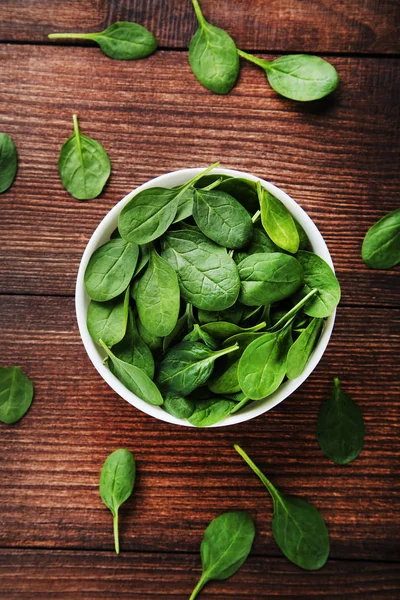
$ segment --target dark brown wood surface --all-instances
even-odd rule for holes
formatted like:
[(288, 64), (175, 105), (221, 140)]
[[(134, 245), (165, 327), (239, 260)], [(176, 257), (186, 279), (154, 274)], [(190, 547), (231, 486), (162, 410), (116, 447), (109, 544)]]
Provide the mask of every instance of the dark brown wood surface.
[[(195, 82), (184, 51), (196, 26), (189, 2), (77, 0), (51, 1), (3, 0), (0, 4), (0, 130), (13, 136), (19, 151), (19, 172), (13, 188), (0, 196), (0, 365), (20, 365), (36, 384), (32, 409), (14, 426), (0, 425), (0, 599), (187, 599), (200, 573), (199, 547), (206, 524), (221, 512), (238, 508), (248, 510), (256, 521), (257, 535), (251, 557), (231, 580), (209, 584), (200, 597), (242, 600), (260, 598), (400, 598), (399, 417), (399, 270), (369, 271), (360, 259), (360, 246), (367, 228), (399, 204), (400, 67), (398, 25), (400, 2), (357, 1), (325, 2), (202, 1), (205, 14), (216, 24), (227, 28), (241, 46), (272, 59), (280, 51), (307, 51), (342, 54), (329, 58), (341, 76), (340, 88), (327, 100), (302, 106), (279, 97), (266, 85), (264, 74), (246, 63), (236, 89), (227, 97), (215, 96)], [(293, 196), (316, 222), (331, 251), (344, 293), (332, 339), (319, 367), (297, 392), (270, 412), (248, 423), (218, 430), (197, 430), (174, 427), (143, 414), (118, 397), (101, 379), (87, 358), (76, 327), (73, 293), (79, 261), (91, 233), (108, 210), (130, 190), (158, 174), (181, 168), (207, 165), (218, 159), (227, 167), (246, 170), (270, 180)], [(239, 442), (282, 491), (309, 499), (323, 512), (331, 535), (331, 558), (321, 572), (305, 573), (284, 559), (273, 541), (270, 524), (273, 509), (266, 491), (232, 448)], [(366, 421), (366, 442), (361, 456), (348, 466), (337, 467), (322, 455), (314, 436), (318, 408), (329, 392), (335, 375), (361, 407)], [(79, 113), (82, 130), (102, 143), (110, 155), (113, 171), (102, 197), (85, 203), (72, 199), (61, 186), (57, 168), (59, 148), (72, 131), (72, 113)], [(152, 28), (164, 49), (145, 61), (129, 62), (110, 61), (96, 48), (50, 44), (45, 39), (50, 30), (97, 30), (118, 19), (134, 19)], [(129, 447), (137, 458), (138, 474), (134, 495), (121, 509), (121, 556), (114, 556), (111, 517), (98, 495), (98, 473), (107, 454), (118, 447)]]

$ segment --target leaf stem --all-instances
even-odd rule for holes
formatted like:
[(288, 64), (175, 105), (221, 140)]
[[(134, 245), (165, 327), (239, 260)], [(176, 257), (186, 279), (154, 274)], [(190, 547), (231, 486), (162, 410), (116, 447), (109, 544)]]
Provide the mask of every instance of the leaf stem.
[(216, 161), (218, 162), (214, 163), (191, 179), (191, 180), (182, 186), (179, 193), (181, 194), (185, 191), (190, 187), (194, 186), (195, 183), (200, 179), (206, 175), (215, 168), (219, 166), (220, 165), (220, 161)]
[(118, 520), (118, 510), (115, 515), (114, 517), (113, 515), (113, 528), (114, 532), (115, 550), (116, 554), (119, 554), (120, 549), (119, 548), (119, 539)]
[(283, 324), (289, 319), (295, 315), (296, 315), (299, 310), (304, 306), (309, 299), (317, 293), (318, 289), (314, 288), (287, 313), (273, 326), (268, 330), (270, 332), (277, 331), (281, 326)]
[(250, 398), (246, 397), (236, 404), (236, 405), (230, 412), (231, 415), (234, 414), (243, 408), (250, 400)]
[(199, 189), (206, 191), (210, 191), (216, 187), (218, 187), (223, 180), (222, 177), (218, 179), (211, 183), (207, 186)]
[(252, 222), (255, 223), (257, 221), (261, 214), (261, 211), (259, 210), (257, 210), (255, 214), (254, 214), (252, 218)]
[(258, 58), (239, 49), (238, 50), (238, 55), (255, 64), (265, 70), (269, 70), (271, 67), (272, 63), (263, 59)]
[(280, 495), (278, 491), (262, 472), (249, 457), (243, 449), (239, 446), (235, 444), (234, 448), (244, 460), (253, 471), (260, 479), (267, 489), (271, 496), (274, 502), (280, 499)]
[(236, 343), (235, 344), (227, 348), (214, 352), (213, 355), (214, 358), (217, 358), (224, 355), (235, 351), (239, 349), (239, 345), (240, 344)]
[(192, 2), (196, 15), (198, 22), (201, 27), (204, 27), (207, 23), (206, 19), (204, 17), (199, 4), (198, 0), (192, 0)]
[(86, 39), (93, 39), (96, 34), (84, 33), (53, 33), (48, 35), (49, 40), (50, 39), (62, 39), (67, 38)]
[(198, 583), (194, 589), (189, 599), (190, 600), (194, 600), (197, 596), (206, 583), (206, 578), (205, 580), (204, 576), (203, 574)]

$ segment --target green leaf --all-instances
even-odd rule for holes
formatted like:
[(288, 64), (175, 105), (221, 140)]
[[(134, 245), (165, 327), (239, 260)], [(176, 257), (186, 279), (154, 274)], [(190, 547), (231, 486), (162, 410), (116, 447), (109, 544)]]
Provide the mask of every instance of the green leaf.
[(272, 526), (273, 535), (278, 546), (286, 557), (297, 566), (307, 570), (318, 570), (327, 562), (330, 548), (329, 535), (324, 519), (318, 510), (310, 503), (300, 498), (283, 494), (277, 490), (267, 478), (239, 446), (234, 445), (235, 449), (260, 479), (267, 489), (273, 501), (274, 511)]
[(136, 265), (138, 257), (138, 246), (120, 238), (116, 238), (107, 242), (96, 250), (90, 258), (85, 271), (84, 280), (85, 288), (88, 295), (94, 300), (101, 302), (113, 299), (126, 290), (132, 278)]
[(283, 56), (272, 62), (266, 61), (258, 58), (239, 50), (239, 55), (262, 68), (266, 73), (269, 82), (271, 86), (276, 92), (285, 97), (293, 100), (302, 101), (310, 101), (317, 100), (326, 96), (336, 89), (339, 82), (339, 78), (336, 69), (328, 62), (317, 56), (301, 54)]
[(154, 372), (155, 368), (154, 361), (151, 350), (142, 339), (138, 333), (133, 313), (131, 309), (129, 309), (128, 315), (128, 320), (126, 332), (124, 337), (118, 344), (113, 347), (113, 354), (122, 361), (133, 365), (141, 369), (151, 380), (154, 376)]
[(0, 421), (7, 424), (11, 424), (15, 423), (25, 415), (32, 403), (34, 391), (32, 383), (19, 367), (14, 366), (12, 367), (0, 367)]
[(118, 227), (122, 237), (127, 240), (141, 245), (152, 241), (164, 234), (175, 219), (179, 204), (184, 197), (188, 188), (194, 185), (197, 180), (214, 168), (220, 164), (215, 163), (194, 177), (184, 185), (177, 188), (170, 189), (158, 187), (147, 188), (134, 196), (124, 207), (119, 216)]
[(222, 311), (207, 311), (200, 309), (198, 311), (198, 319), (200, 324), (203, 325), (211, 322), (222, 321), (229, 321), (230, 323), (239, 324), (242, 318), (244, 310), (244, 307), (238, 304), (236, 304), (231, 307)]
[(146, 329), (153, 335), (159, 337), (163, 337), (168, 335), (173, 331), (178, 319), (180, 307), (180, 290), (177, 276), (173, 268), (153, 249), (150, 251), (150, 258), (148, 266), (143, 276), (135, 282), (133, 289), (133, 296), (135, 300), (140, 320)]
[(304, 370), (319, 338), (323, 324), (321, 319), (314, 318), (304, 330), (290, 348), (287, 357), (286, 374), (289, 379), (294, 379), (300, 376)]
[(314, 287), (319, 291), (304, 305), (304, 312), (310, 316), (320, 318), (325, 318), (331, 315), (335, 310), (340, 300), (341, 292), (339, 283), (334, 273), (329, 265), (320, 257), (312, 252), (304, 251), (300, 251), (295, 255), (303, 270), (304, 276), (304, 286), (296, 295), (296, 299), (299, 300), (308, 294)]
[(162, 238), (162, 256), (177, 272), (182, 297), (188, 302), (201, 309), (208, 310), (223, 310), (233, 305), (238, 297), (240, 286), (240, 282), (236, 266), (232, 258), (227, 254), (226, 250), (208, 239), (200, 232), (184, 230), (186, 231), (170, 231)]
[(59, 39), (74, 38), (91, 40), (97, 43), (105, 54), (111, 58), (121, 60), (133, 60), (143, 58), (154, 52), (157, 47), (157, 42), (152, 33), (142, 26), (136, 23), (124, 21), (120, 21), (113, 24), (104, 31), (96, 33), (55, 33), (48, 36), (51, 39)]
[(105, 461), (101, 471), (99, 485), (100, 495), (103, 502), (110, 510), (113, 516), (114, 528), (115, 552), (119, 554), (118, 512), (121, 505), (131, 496), (133, 489), (135, 480), (136, 468), (134, 457), (130, 451), (126, 449), (118, 449), (109, 455)]
[(201, 330), (212, 336), (217, 340), (223, 341), (230, 337), (238, 335), (238, 334), (255, 332), (265, 328), (266, 324), (265, 322), (261, 322), (251, 327), (244, 328), (240, 326), (233, 323), (220, 321), (216, 321), (205, 324), (201, 326)]
[(337, 464), (346, 464), (357, 458), (362, 449), (364, 441), (364, 420), (360, 409), (356, 403), (341, 389), (339, 379), (335, 378), (333, 391), (330, 399), (323, 404), (319, 412), (317, 426), (317, 438), (320, 446), (325, 455)]
[(196, 401), (195, 410), (189, 418), (188, 416), (188, 421), (193, 425), (197, 427), (208, 427), (217, 423), (226, 418), (236, 406), (235, 402), (231, 400), (219, 397), (215, 398), (212, 398)]
[(225, 192), (217, 190), (195, 190), (194, 194), (193, 209), (193, 217), (197, 225), (204, 235), (220, 245), (229, 248), (241, 248), (251, 241), (253, 226), (250, 216), (237, 200)]
[(262, 224), (266, 232), (270, 238), (278, 247), (291, 253), (295, 253), (299, 250), (300, 239), (297, 227), (294, 219), (284, 204), (269, 192), (261, 187), (258, 181), (258, 187)]
[(74, 198), (82, 200), (92, 199), (100, 195), (111, 173), (111, 167), (109, 158), (105, 150), (97, 141), (82, 134), (79, 128), (77, 115), (73, 115), (74, 133), (62, 146), (58, 163), (58, 167), (62, 183), (65, 188)]
[(169, 396), (166, 396), (164, 402), (163, 407), (166, 412), (175, 417), (179, 419), (188, 419), (192, 415), (194, 411), (196, 406), (194, 401), (188, 398), (177, 395), (173, 395)]
[(376, 269), (390, 269), (395, 266), (400, 262), (400, 208), (384, 216), (369, 229), (364, 239), (362, 246), (362, 258), (365, 264), (371, 268)]
[(202, 343), (185, 341), (178, 344), (166, 352), (159, 364), (156, 379), (159, 386), (165, 395), (175, 393), (186, 396), (205, 383), (213, 371), (214, 363), (218, 358), (236, 350), (238, 347), (237, 345), (221, 350), (215, 352), (211, 350)]
[(292, 342), (291, 335), (291, 322), (278, 332), (271, 332), (257, 338), (247, 347), (242, 355), (239, 363), (238, 374), (240, 386), (245, 395), (254, 400), (260, 400), (270, 395), (281, 385), (286, 373), (286, 360), (288, 351)]
[(128, 320), (129, 294), (129, 288), (127, 288), (125, 295), (103, 303), (97, 302), (92, 300), (88, 306), (87, 317), (87, 328), (93, 340), (98, 344), (100, 337), (109, 346), (113, 346), (122, 340), (125, 334)]
[(218, 344), (216, 340), (208, 333), (201, 328), (198, 324), (194, 324), (193, 328), (183, 339), (183, 341), (202, 342), (208, 347), (213, 350), (218, 349)]
[(213, 579), (222, 580), (229, 578), (241, 567), (249, 555), (255, 535), (255, 529), (253, 521), (248, 513), (239, 511), (225, 513), (214, 519), (206, 529), (200, 549), (203, 571), (199, 582), (188, 600), (194, 600), (207, 582)]
[(267, 235), (267, 234), (260, 230), (256, 228), (254, 228), (251, 242), (240, 252), (235, 252), (233, 257), (237, 265), (243, 260), (252, 254), (261, 253), (274, 253), (279, 252), (278, 248)]
[(127, 363), (117, 358), (101, 339), (100, 343), (104, 349), (110, 360), (109, 363), (110, 370), (120, 381), (127, 389), (149, 404), (159, 406), (163, 405), (163, 399), (157, 387), (144, 371), (132, 364)]
[(195, 76), (203, 86), (217, 94), (228, 94), (234, 86), (239, 74), (239, 55), (235, 44), (233, 40), (227, 32), (208, 23), (202, 14), (199, 4), (197, 0), (192, 0), (198, 20), (199, 27), (191, 41), (189, 48), (189, 62)]
[(155, 336), (148, 331), (141, 322), (138, 318), (137, 323), (138, 333), (146, 345), (148, 346), (152, 353), (156, 355), (159, 354), (163, 347), (163, 338), (159, 337), (160, 336)]
[(303, 271), (301, 266), (295, 258), (289, 255), (277, 252), (278, 253), (258, 253), (250, 255), (237, 265), (238, 270), (241, 283), (241, 288), (239, 299), (243, 304), (250, 306), (266, 305), (278, 302), (293, 295), (303, 284)]
[(18, 157), (15, 145), (11, 137), (4, 133), (0, 133), (0, 193), (4, 192), (10, 188), (16, 176), (18, 165)]

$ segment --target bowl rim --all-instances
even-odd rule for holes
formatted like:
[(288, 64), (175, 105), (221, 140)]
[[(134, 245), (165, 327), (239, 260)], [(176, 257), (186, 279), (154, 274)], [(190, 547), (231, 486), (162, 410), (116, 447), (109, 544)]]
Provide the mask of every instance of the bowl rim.
[[(91, 338), (86, 325), (86, 314), (90, 299), (85, 290), (84, 283), (84, 274), (90, 257), (96, 249), (110, 239), (111, 234), (117, 226), (118, 216), (124, 206), (136, 195), (147, 188), (159, 186), (169, 188), (185, 183), (203, 170), (203, 168), (189, 168), (170, 172), (151, 179), (129, 193), (108, 211), (91, 236), (83, 253), (78, 270), (75, 292), (75, 307), (79, 332), (84, 346), (90, 360), (100, 375), (115, 392), (130, 404), (148, 415), (169, 423), (186, 427), (195, 427), (185, 420), (176, 418), (159, 407), (148, 404), (127, 389), (111, 372), (103, 362), (105, 353)], [(253, 402), (245, 407), (239, 412), (210, 427), (225, 427), (245, 422), (268, 411), (287, 398), (308, 378), (323, 356), (332, 334), (336, 311), (326, 319), (322, 334), (302, 374), (296, 379), (286, 381), (272, 394), (265, 399)], [(215, 167), (211, 173), (243, 178), (260, 183), (283, 203), (304, 229), (310, 241), (313, 252), (323, 258), (334, 271), (333, 262), (326, 244), (316, 225), (300, 205), (285, 192), (271, 183), (244, 171)]]

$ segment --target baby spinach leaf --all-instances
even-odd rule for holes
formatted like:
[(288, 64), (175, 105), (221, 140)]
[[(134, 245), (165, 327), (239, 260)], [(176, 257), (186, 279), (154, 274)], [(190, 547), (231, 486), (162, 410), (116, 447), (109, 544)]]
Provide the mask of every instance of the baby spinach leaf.
[(0, 193), (4, 192), (10, 188), (16, 176), (18, 165), (18, 157), (15, 145), (11, 137), (4, 133), (0, 133)]
[(304, 330), (290, 348), (287, 356), (286, 373), (288, 379), (294, 379), (300, 376), (304, 369), (312, 353), (320, 335), (323, 324), (321, 319), (314, 318)]
[(222, 321), (228, 321), (231, 323), (238, 324), (241, 320), (243, 315), (244, 307), (238, 304), (236, 304), (231, 307), (222, 311), (208, 311), (200, 309), (198, 311), (198, 319), (200, 324), (203, 325), (211, 322)]
[(155, 355), (159, 354), (163, 347), (163, 337), (155, 336), (148, 331), (141, 322), (139, 318), (137, 321), (137, 326), (138, 332), (141, 338), (151, 351)]
[(186, 305), (185, 312), (179, 317), (177, 322), (172, 332), (167, 336), (163, 338), (162, 343), (162, 347), (164, 352), (173, 344), (180, 340), (184, 337), (188, 330), (189, 308), (190, 305)]
[(124, 338), (117, 344), (113, 348), (113, 352), (116, 357), (122, 361), (133, 365), (141, 369), (151, 380), (154, 376), (154, 360), (151, 351), (139, 335), (132, 310), (129, 307), (127, 328)]
[(124, 292), (128, 286), (134, 273), (138, 257), (138, 246), (120, 238), (116, 238), (107, 242), (96, 250), (91, 256), (85, 271), (84, 280), (85, 288), (88, 295), (94, 300), (102, 302), (112, 299)]
[(164, 337), (172, 332), (177, 322), (180, 308), (180, 293), (177, 275), (172, 267), (153, 249), (150, 251), (150, 258), (148, 266), (142, 278), (135, 282), (133, 290), (133, 294), (140, 320), (146, 329), (153, 335), (160, 337)]
[(320, 257), (312, 252), (304, 251), (300, 251), (295, 255), (303, 270), (304, 276), (304, 286), (295, 297), (299, 300), (306, 295), (313, 289), (317, 288), (317, 293), (312, 296), (304, 306), (304, 312), (311, 317), (324, 318), (330, 316), (336, 308), (340, 300), (341, 291), (339, 283), (334, 273), (328, 264)]
[(148, 244), (144, 244), (139, 246), (139, 255), (137, 263), (135, 269), (134, 273), (134, 277), (136, 277), (144, 268), (148, 263), (149, 262), (150, 254), (150, 245)]
[(261, 187), (260, 181), (256, 183), (259, 197), (262, 224), (270, 239), (280, 248), (294, 254), (299, 250), (300, 239), (297, 227), (295, 221), (285, 205), (268, 191)]
[(364, 441), (364, 422), (361, 410), (358, 406), (341, 388), (339, 379), (335, 377), (333, 391), (330, 399), (325, 402), (321, 407), (319, 412), (317, 424), (317, 437), (319, 445), (326, 456), (338, 465), (346, 464), (357, 458), (362, 449)]
[(136, 466), (134, 458), (131, 452), (127, 449), (121, 448), (111, 453), (107, 458), (104, 463), (101, 471), (99, 485), (100, 495), (103, 502), (111, 511), (113, 518), (113, 523), (115, 547), (115, 552), (119, 554), (118, 512), (121, 505), (131, 496), (134, 486), (136, 471)]
[(201, 343), (197, 342), (190, 342), (186, 341), (180, 343), (166, 352), (159, 363), (156, 378), (158, 384), (165, 394), (177, 393), (185, 396), (190, 394), (194, 390), (204, 384), (212, 373), (216, 359), (238, 349), (237, 345), (221, 350), (214, 352)]
[[(174, 223), (180, 222), (186, 219), (192, 215), (193, 207), (193, 203), (194, 191), (193, 186), (185, 189), (183, 193), (179, 197), (177, 209), (173, 222)], [(185, 226), (187, 224), (181, 224)]]
[(211, 349), (217, 349), (218, 345), (215, 339), (208, 333), (201, 328), (198, 324), (194, 324), (193, 328), (183, 339), (183, 341), (202, 342)]
[(317, 56), (301, 54), (294, 55), (282, 56), (276, 60), (271, 62), (260, 59), (239, 50), (239, 55), (249, 61), (261, 67), (266, 73), (269, 82), (271, 86), (276, 92), (285, 97), (293, 100), (302, 101), (310, 101), (317, 100), (326, 96), (336, 89), (339, 82), (339, 78), (336, 69), (328, 62)]
[(158, 187), (147, 188), (133, 197), (124, 207), (119, 216), (118, 227), (122, 237), (127, 240), (141, 245), (152, 241), (158, 238), (165, 233), (176, 217), (177, 210), (181, 199), (185, 196), (187, 189), (194, 185), (194, 183), (211, 170), (220, 164), (215, 163), (194, 177), (184, 185), (177, 188), (170, 189)]
[(205, 324), (201, 326), (202, 331), (207, 333), (213, 337), (218, 340), (225, 340), (229, 338), (238, 334), (244, 333), (255, 332), (265, 328), (266, 324), (265, 322), (258, 323), (254, 326), (246, 328), (238, 326), (233, 323), (226, 322), (220, 321), (216, 321)]
[(162, 256), (177, 272), (182, 297), (188, 302), (201, 309), (208, 310), (223, 310), (233, 305), (238, 297), (240, 286), (240, 282), (236, 265), (225, 249), (210, 241), (200, 232), (184, 230), (186, 231), (170, 231), (162, 238)]
[(191, 424), (197, 427), (207, 427), (215, 424), (226, 418), (229, 415), (236, 405), (236, 403), (232, 400), (219, 397), (220, 398), (212, 398), (201, 400), (196, 402), (195, 409), (191, 416), (187, 418)]
[(235, 44), (233, 40), (227, 32), (208, 23), (202, 14), (198, 0), (192, 0), (198, 21), (199, 27), (196, 33), (190, 42), (189, 51), (189, 62), (195, 76), (202, 85), (215, 93), (222, 94), (228, 94), (234, 86), (239, 74), (239, 55)]
[(256, 228), (253, 228), (253, 235), (250, 244), (244, 248), (241, 252), (235, 252), (233, 257), (236, 263), (239, 263), (250, 255), (258, 253), (274, 253), (279, 252), (278, 248), (266, 234), (262, 231)]
[(129, 296), (129, 287), (123, 297), (119, 297), (106, 302), (97, 302), (92, 300), (88, 306), (87, 317), (87, 328), (93, 340), (98, 344), (100, 337), (109, 346), (113, 346), (119, 342), (124, 338), (126, 330), (128, 318)]
[(163, 399), (157, 387), (144, 371), (132, 364), (127, 363), (117, 358), (100, 338), (100, 342), (110, 360), (109, 362), (110, 370), (120, 381), (127, 389), (149, 404), (159, 406), (163, 404)]
[(239, 445), (234, 445), (235, 449), (259, 478), (267, 489), (273, 501), (274, 511), (272, 526), (273, 535), (278, 546), (286, 557), (292, 562), (303, 569), (310, 570), (320, 569), (327, 561), (330, 549), (329, 534), (324, 520), (321, 514), (312, 504), (298, 497), (282, 494), (267, 478), (242, 449)]
[(73, 115), (74, 134), (64, 143), (61, 149), (58, 164), (58, 168), (62, 183), (66, 190), (75, 198), (81, 200), (87, 200), (92, 199), (100, 195), (111, 173), (111, 167), (109, 158), (106, 152), (99, 142), (82, 134), (79, 128), (77, 115)]
[(193, 413), (195, 409), (196, 405), (194, 401), (189, 398), (176, 395), (165, 396), (163, 407), (166, 412), (179, 419), (188, 419)]
[(11, 424), (15, 423), (25, 415), (29, 408), (33, 399), (34, 389), (32, 383), (19, 366), (12, 367), (0, 367), (0, 421), (6, 424)]
[(299, 222), (294, 219), (295, 225), (299, 235), (299, 250), (310, 250), (311, 247), (310, 242), (306, 233), (304, 229), (300, 224)]
[(290, 296), (298, 290), (303, 283), (303, 273), (302, 268), (298, 261), (293, 257), (289, 255), (277, 252), (278, 253), (257, 253), (249, 256), (239, 263), (238, 268), (239, 275), (241, 282), (241, 287), (239, 299), (243, 304), (250, 306), (255, 306), (271, 304), (282, 300)]
[(136, 23), (124, 21), (120, 21), (113, 24), (103, 31), (96, 33), (55, 33), (48, 36), (51, 39), (63, 39), (70, 38), (91, 40), (97, 43), (100, 47), (104, 54), (111, 58), (121, 60), (133, 60), (143, 58), (154, 52), (157, 47), (157, 42), (152, 33), (142, 26)]
[(232, 177), (224, 179), (218, 187), (219, 190), (227, 193), (234, 197), (250, 214), (254, 214), (258, 208), (259, 205), (256, 185), (253, 181), (242, 178)]
[(248, 397), (254, 400), (260, 400), (272, 394), (281, 384), (286, 374), (286, 360), (288, 351), (292, 342), (291, 333), (291, 321), (283, 329), (277, 332), (273, 332), (267, 333), (254, 340), (245, 350), (240, 359), (238, 370), (238, 376), (241, 389)]
[(241, 248), (249, 242), (252, 236), (253, 226), (251, 218), (249, 214), (241, 205), (237, 200), (225, 192), (217, 190), (213, 190), (209, 191), (202, 189), (194, 191), (193, 210), (193, 217), (198, 227), (206, 236), (222, 246), (229, 248)]
[(203, 570), (200, 580), (191, 595), (189, 600), (194, 600), (207, 582), (213, 579), (223, 580), (228, 578), (238, 571), (249, 555), (255, 535), (255, 529), (253, 521), (248, 513), (239, 511), (225, 513), (214, 519), (206, 529), (200, 550)]
[(371, 268), (376, 269), (390, 269), (395, 266), (400, 262), (400, 208), (399, 208), (381, 218), (368, 231), (364, 239), (362, 246), (362, 258), (365, 264)]

